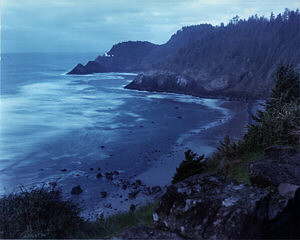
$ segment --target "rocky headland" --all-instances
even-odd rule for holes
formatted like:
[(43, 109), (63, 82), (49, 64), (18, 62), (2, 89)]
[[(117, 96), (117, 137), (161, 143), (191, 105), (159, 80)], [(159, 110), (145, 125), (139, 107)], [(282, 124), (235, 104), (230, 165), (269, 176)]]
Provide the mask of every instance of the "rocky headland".
[(86, 74), (106, 72), (132, 72), (141, 73), (126, 88), (139, 90), (172, 92), (190, 94), (198, 96), (237, 99), (264, 99), (269, 95), (274, 83), (273, 80), (278, 64), (288, 62), (295, 65), (296, 70), (300, 70), (299, 41), (300, 37), (299, 24), (299, 12), (286, 10), (284, 18), (281, 14), (275, 18), (267, 19), (263, 17), (252, 16), (248, 20), (242, 19), (232, 20), (228, 25), (214, 26), (206, 24), (184, 27), (171, 37), (169, 41), (164, 44), (159, 45), (148, 42), (132, 41), (119, 43), (113, 46), (108, 52), (85, 65), (79, 64), (68, 74)]

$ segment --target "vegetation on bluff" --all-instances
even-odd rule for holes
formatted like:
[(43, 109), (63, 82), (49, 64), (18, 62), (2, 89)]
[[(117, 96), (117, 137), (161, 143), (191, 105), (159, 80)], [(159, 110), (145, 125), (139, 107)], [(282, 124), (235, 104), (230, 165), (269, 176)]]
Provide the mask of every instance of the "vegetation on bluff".
[(105, 218), (100, 218), (95, 221), (86, 221), (79, 215), (81, 208), (70, 201), (61, 200), (61, 192), (52, 188), (50, 189), (45, 188), (35, 189), (28, 191), (22, 188), (21, 193), (11, 194), (0, 199), (0, 238), (12, 239), (23, 238), (37, 239), (40, 238), (56, 239), (69, 238), (110, 238), (133, 226), (153, 226), (152, 214), (157, 203), (151, 203), (136, 210), (118, 214)]
[[(269, 95), (273, 84), (272, 79), (278, 64), (284, 62), (295, 63), (295, 67), (299, 68), (300, 57), (299, 53), (300, 45), (300, 14), (298, 9), (294, 11), (287, 9), (282, 13), (275, 16), (272, 12), (269, 18), (255, 15), (243, 20), (236, 15), (228, 24), (222, 24), (215, 26), (208, 24), (203, 24), (184, 27), (171, 37), (167, 44), (157, 45), (146, 42), (125, 42), (114, 45), (108, 54), (114, 57), (100, 56), (94, 61), (90, 61), (86, 66), (78, 65), (69, 74), (85, 74), (99, 72), (116, 72), (120, 71), (135, 72), (143, 71), (147, 77), (142, 82), (139, 76), (126, 87), (130, 89), (184, 93), (197, 96), (214, 97), (227, 97), (231, 99), (262, 99)], [(176, 80), (182, 77), (188, 81), (183, 86)]]
[(190, 150), (189, 150), (185, 152), (185, 159), (176, 170), (176, 172), (173, 178), (172, 182), (173, 184), (183, 180), (184, 179), (190, 176), (198, 174), (202, 172), (203, 170), (203, 165), (201, 161), (204, 159), (204, 155), (199, 156), (195, 153)]
[(11, 194), (0, 199), (0, 238), (8, 238), (12, 239), (17, 238), (71, 238), (76, 236), (80, 231), (80, 227), (83, 221), (79, 216), (80, 208), (69, 201), (62, 201), (60, 192), (53, 189), (48, 189), (42, 188), (40, 189), (35, 189), (28, 191), (24, 189), (18, 194)]
[[(186, 160), (181, 163), (174, 176), (173, 181), (174, 182), (204, 171), (213, 171), (230, 176), (241, 182), (249, 183), (247, 168), (248, 163), (256, 160), (262, 156), (264, 148), (275, 144), (282, 145), (289, 145), (299, 149), (300, 129), (300, 84), (299, 75), (291, 65), (280, 65), (277, 70), (276, 74), (275, 85), (272, 91), (270, 98), (266, 103), (265, 107), (265, 111), (258, 111), (257, 116), (252, 116), (256, 123), (248, 125), (248, 130), (241, 140), (235, 142), (231, 140), (229, 136), (225, 137), (224, 141), (221, 141), (219, 146), (215, 152), (202, 163), (197, 159), (193, 159), (196, 155), (190, 151), (186, 152)], [(194, 168), (187, 168), (187, 163)]]

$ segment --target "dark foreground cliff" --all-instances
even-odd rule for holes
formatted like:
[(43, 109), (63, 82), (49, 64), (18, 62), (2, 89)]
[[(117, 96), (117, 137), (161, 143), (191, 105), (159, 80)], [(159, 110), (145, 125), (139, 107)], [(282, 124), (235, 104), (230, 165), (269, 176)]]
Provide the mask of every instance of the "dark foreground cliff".
[[(120, 237), (126, 239), (130, 238), (153, 239), (162, 238), (183, 239), (275, 239), (300, 238), (300, 180), (294, 180), (300, 172), (299, 164), (294, 165), (293, 161), (298, 162), (300, 155), (289, 147), (274, 146), (266, 150), (265, 156), (256, 162), (258, 164), (257, 171), (267, 170), (264, 174), (260, 171), (251, 181), (252, 185), (241, 184), (224, 176), (213, 174), (200, 174), (192, 176), (182, 181), (168, 187), (167, 191), (162, 197), (158, 207), (154, 210), (153, 217), (155, 224), (154, 228), (140, 227), (135, 227), (124, 232)], [(275, 168), (279, 168), (283, 162), (283, 160), (292, 162), (289, 166), (290, 169), (294, 169), (287, 178), (276, 177), (272, 172), (272, 166), (267, 162), (272, 161)], [(267, 183), (263, 180), (269, 176), (273, 176), (273, 180)], [(264, 188), (260, 186), (261, 181), (265, 183)], [(282, 171), (278, 171), (277, 174), (282, 175)], [(260, 182), (258, 179), (258, 174), (261, 178)], [(250, 175), (254, 173), (250, 170)]]
[(101, 72), (143, 72), (126, 88), (153, 91), (165, 91), (191, 94), (199, 96), (222, 97), (249, 99), (253, 98), (260, 99), (267, 97), (273, 85), (273, 79), (277, 66), (282, 62), (294, 64), (298, 72), (300, 68), (300, 16), (299, 11), (292, 11), (286, 10), (283, 14), (279, 14), (276, 18), (272, 15), (269, 20), (263, 17), (252, 16), (247, 20), (242, 20), (237, 17), (233, 18), (228, 25), (214, 26), (207, 24), (185, 27), (172, 36), (166, 44), (158, 45), (147, 42), (125, 42), (114, 45), (110, 51), (85, 65), (78, 64), (69, 74), (85, 74)]

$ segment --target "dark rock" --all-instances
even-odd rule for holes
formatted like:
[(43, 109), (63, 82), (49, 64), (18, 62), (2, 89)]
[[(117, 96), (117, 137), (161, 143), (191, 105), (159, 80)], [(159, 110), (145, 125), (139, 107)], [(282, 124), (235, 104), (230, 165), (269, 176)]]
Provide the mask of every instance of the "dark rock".
[(77, 186), (72, 188), (71, 194), (77, 195), (82, 193), (82, 189), (81, 189), (80, 185)]
[(140, 191), (138, 190), (134, 191), (133, 191), (128, 194), (128, 198), (132, 200), (133, 198), (134, 200)]
[(110, 203), (108, 203), (103, 206), (110, 209), (112, 208), (112, 204)]
[(151, 228), (142, 226), (138, 227), (134, 227), (127, 230), (122, 233), (118, 238), (123, 239), (168, 239), (172, 239), (176, 240), (183, 239), (178, 235), (174, 233), (169, 232), (159, 229), (155, 228)]
[(205, 92), (201, 86), (201, 85), (196, 83), (195, 80), (188, 76), (170, 71), (155, 71), (153, 72), (141, 73), (137, 75), (135, 79), (129, 84), (124, 88), (152, 91), (167, 91), (181, 93), (201, 92)]
[(295, 149), (294, 148), (290, 146), (274, 145), (269, 147), (264, 150), (264, 158), (284, 158), (288, 156), (291, 156), (297, 153)]
[(266, 224), (266, 232), (264, 236), (264, 238), (271, 239), (299, 239), (300, 237), (300, 188), (298, 188), (295, 193), (295, 194), (294, 198), (289, 200), (287, 205), (285, 209), (273, 219)]
[(102, 149), (106, 147), (103, 145), (99, 147), (102, 148)]
[(136, 179), (135, 185), (137, 186), (141, 186), (142, 184), (141, 180), (139, 178), (137, 181)]
[(155, 186), (153, 187), (152, 188), (152, 194), (155, 194), (161, 191), (162, 190), (160, 186)]
[(107, 179), (112, 181), (113, 179), (113, 173), (111, 172), (106, 172), (105, 175)]
[(49, 185), (53, 187), (54, 188), (57, 186), (57, 182), (49, 182)]
[(103, 191), (100, 193), (102, 198), (106, 198), (107, 196), (107, 192), (105, 191)]
[(274, 192), (271, 192), (271, 196), (269, 202), (269, 208), (268, 215), (268, 219), (271, 220), (277, 217), (286, 207), (288, 203), (288, 199), (284, 198), (278, 194), (274, 194)]
[(127, 185), (125, 184), (123, 184), (122, 187), (123, 190), (126, 190), (127, 189)]
[(66, 172), (68, 170), (66, 169), (61, 169), (62, 172)]
[(268, 218), (268, 211), (270, 195), (268, 191), (254, 187), (238, 184), (224, 177), (219, 177), (207, 174), (195, 175), (183, 181), (169, 187), (161, 199), (160, 204), (153, 214), (153, 218), (157, 225), (171, 232), (176, 232), (185, 238), (198, 239), (221, 239), (244, 238), (261, 238), (264, 233), (264, 225)]
[(264, 156), (261, 160), (254, 162), (250, 163), (248, 167), (249, 172), (249, 176), (252, 184), (263, 187), (273, 186), (277, 186), (281, 183), (287, 183), (291, 184), (300, 185), (300, 154), (295, 152), (293, 148), (286, 146), (272, 146), (264, 150), (265, 152)]
[(135, 204), (131, 204), (130, 209), (130, 211), (135, 211), (136, 209), (136, 205)]
[(98, 173), (96, 177), (97, 178), (102, 178), (104, 176), (100, 173)]
[(91, 171), (95, 170), (93, 169), (95, 168), (90, 168)]
[(71, 70), (68, 74), (76, 74), (81, 75), (88, 74), (88, 72), (87, 70), (82, 64), (78, 64), (75, 68)]
[(296, 190), (300, 187), (299, 185), (297, 185), (286, 183), (281, 183), (280, 185), (279, 183), (278, 189), (278, 193), (282, 196), (289, 199), (293, 199), (295, 195)]
[(119, 175), (120, 174), (118, 170), (117, 172), (116, 170), (112, 173), (115, 175)]
[(102, 168), (98, 168), (98, 171), (102, 170), (100, 169)]
[(148, 196), (151, 195), (152, 192), (151, 191), (150, 187), (145, 187), (143, 191), (144, 194)]

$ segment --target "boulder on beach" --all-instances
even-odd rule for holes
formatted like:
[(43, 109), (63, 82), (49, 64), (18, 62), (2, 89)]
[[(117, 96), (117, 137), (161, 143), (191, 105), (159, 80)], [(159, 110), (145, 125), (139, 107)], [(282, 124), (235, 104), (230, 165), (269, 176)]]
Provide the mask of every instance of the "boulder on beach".
[(72, 188), (71, 193), (71, 194), (76, 195), (81, 194), (83, 192), (80, 186), (80, 185), (77, 186)]
[(140, 191), (141, 190), (135, 190), (137, 191), (133, 191), (128, 194), (128, 198), (132, 200), (133, 199), (135, 199), (138, 194)]
[(107, 196), (107, 192), (105, 191), (103, 191), (100, 193), (102, 198), (106, 198)]
[(102, 178), (104, 176), (100, 173), (99, 172), (96, 176), (96, 178)]
[(113, 180), (113, 173), (111, 172), (107, 172), (105, 173), (106, 179), (111, 180)]

